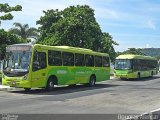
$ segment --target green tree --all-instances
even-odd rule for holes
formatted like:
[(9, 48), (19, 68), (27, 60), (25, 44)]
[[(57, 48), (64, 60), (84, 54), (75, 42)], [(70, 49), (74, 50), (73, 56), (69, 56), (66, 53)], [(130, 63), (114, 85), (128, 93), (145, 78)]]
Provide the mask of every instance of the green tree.
[(29, 25), (27, 24), (22, 25), (21, 23), (14, 23), (13, 25), (16, 27), (11, 28), (9, 31), (14, 34), (23, 39), (24, 42), (27, 42), (27, 38), (37, 38), (38, 34), (38, 30), (37, 29), (32, 27), (30, 28), (29, 29)]
[(0, 16), (0, 23), (1, 25), (1, 21), (4, 20), (9, 20), (13, 19), (13, 15), (9, 12), (16, 11), (21, 11), (22, 10), (22, 6), (18, 5), (17, 5), (13, 7), (9, 6), (6, 2), (5, 4), (0, 3), (0, 13), (2, 13), (4, 14)]
[(41, 19), (36, 22), (40, 25), (39, 29), (40, 33), (40, 36), (38, 40), (38, 43), (50, 45), (67, 45), (77, 47), (86, 48), (101, 52), (106, 52), (110, 54), (112, 57), (113, 52), (115, 55), (115, 51), (113, 45), (116, 45), (109, 33), (102, 33), (101, 29), (94, 16), (94, 10), (88, 6), (86, 5), (82, 6), (78, 5), (75, 7), (76, 6), (71, 6), (67, 8), (62, 11), (56, 10), (51, 10), (43, 11), (45, 15), (40, 18)]
[(120, 54), (133, 54), (140, 55), (144, 55), (146, 54), (142, 53), (141, 49), (131, 48), (127, 48), (129, 49), (125, 51)]
[(160, 56), (156, 56), (157, 59), (160, 60)]
[(103, 47), (102, 51), (101, 49), (100, 52), (104, 52), (109, 53), (111, 61), (114, 62), (116, 55), (116, 53), (114, 49), (114, 45), (120, 45), (114, 41), (113, 40), (112, 36), (108, 33), (103, 33), (103, 40), (102, 38), (103, 41), (101, 47)]
[[(19, 43), (21, 41), (18, 37), (14, 35), (10, 32), (6, 32), (4, 29), (0, 29), (0, 59), (3, 59), (5, 55), (6, 50), (6, 46), (12, 44)], [(0, 24), (1, 26), (1, 21), (4, 20), (9, 20), (13, 19), (13, 15), (10, 13), (13, 11), (21, 11), (22, 9), (23, 8), (19, 5), (17, 5), (13, 7), (9, 6), (6, 2), (5, 4), (0, 3)]]
[(5, 55), (6, 49), (6, 47), (7, 45), (19, 43), (21, 41), (18, 37), (14, 35), (10, 32), (6, 32), (4, 29), (0, 29), (0, 58), (3, 59)]

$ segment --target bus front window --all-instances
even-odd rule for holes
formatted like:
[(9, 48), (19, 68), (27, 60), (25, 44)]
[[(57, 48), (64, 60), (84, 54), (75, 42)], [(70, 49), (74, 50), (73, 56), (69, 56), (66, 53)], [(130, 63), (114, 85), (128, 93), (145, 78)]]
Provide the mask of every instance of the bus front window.
[(117, 59), (115, 62), (115, 69), (125, 69), (126, 70), (131, 69), (131, 60), (121, 59)]
[(29, 70), (30, 59), (31, 53), (30, 51), (14, 50), (16, 51), (7, 51), (5, 61), (4, 59), (3, 70), (4, 74), (10, 76), (22, 76), (26, 74)]

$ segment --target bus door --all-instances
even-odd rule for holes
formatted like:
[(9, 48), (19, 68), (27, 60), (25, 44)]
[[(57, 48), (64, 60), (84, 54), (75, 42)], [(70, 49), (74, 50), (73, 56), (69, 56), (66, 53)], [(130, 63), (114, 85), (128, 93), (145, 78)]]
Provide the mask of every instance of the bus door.
[(85, 58), (84, 54), (75, 53), (75, 79), (76, 79), (78, 83), (86, 83), (87, 79), (88, 78), (86, 74), (87, 74), (86, 71), (85, 62)]
[[(110, 63), (110, 58), (107, 56), (103, 56), (102, 59), (103, 75), (105, 79), (110, 79), (110, 72), (111, 68)], [(114, 67), (112, 67), (112, 70), (114, 70)]]
[(46, 72), (47, 64), (46, 55), (46, 51), (42, 51), (43, 50), (39, 51), (34, 51), (33, 61), (32, 66), (32, 79), (31, 81), (32, 87), (45, 87), (47, 73)]
[(62, 52), (62, 56), (63, 66), (56, 72), (61, 75), (61, 80), (58, 82), (63, 85), (76, 84), (75, 78), (74, 65), (74, 54), (69, 52)]

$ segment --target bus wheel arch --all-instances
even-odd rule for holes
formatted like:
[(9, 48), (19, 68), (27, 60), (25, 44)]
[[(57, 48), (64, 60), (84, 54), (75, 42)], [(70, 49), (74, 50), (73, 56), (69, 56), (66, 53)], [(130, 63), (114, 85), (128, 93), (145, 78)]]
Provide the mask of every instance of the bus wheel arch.
[(95, 85), (96, 81), (96, 75), (94, 74), (93, 73), (90, 77), (88, 85), (89, 86), (91, 87)]
[(53, 91), (54, 87), (54, 85), (58, 85), (58, 80), (56, 76), (54, 75), (52, 75), (48, 78), (45, 89), (48, 91)]

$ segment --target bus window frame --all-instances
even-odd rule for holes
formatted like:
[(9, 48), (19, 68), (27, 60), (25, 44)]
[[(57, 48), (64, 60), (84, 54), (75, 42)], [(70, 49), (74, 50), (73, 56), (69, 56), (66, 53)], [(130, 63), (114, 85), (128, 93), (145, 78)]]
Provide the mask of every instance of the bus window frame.
[[(34, 72), (42, 69), (46, 69), (47, 68), (47, 57), (46, 56), (47, 56), (46, 52), (45, 52), (44, 51), (42, 52), (42, 51), (37, 51), (37, 50), (34, 50), (34, 54), (33, 54), (32, 70)], [(45, 64), (44, 67), (41, 67), (40, 64), (41, 61), (34, 61), (35, 60), (35, 54), (37, 54), (37, 53), (44, 53), (45, 54)], [(36, 56), (36, 57), (38, 57)], [(44, 57), (44, 56), (43, 56)], [(37, 58), (36, 59), (37, 59)], [(44, 59), (43, 59), (44, 60)], [(35, 68), (34, 68), (35, 67)]]

